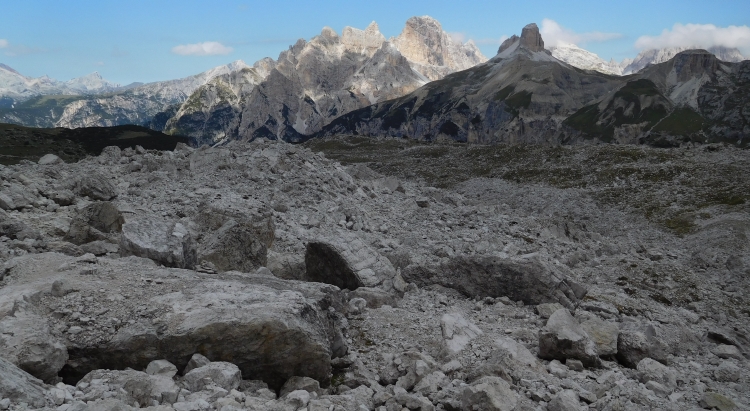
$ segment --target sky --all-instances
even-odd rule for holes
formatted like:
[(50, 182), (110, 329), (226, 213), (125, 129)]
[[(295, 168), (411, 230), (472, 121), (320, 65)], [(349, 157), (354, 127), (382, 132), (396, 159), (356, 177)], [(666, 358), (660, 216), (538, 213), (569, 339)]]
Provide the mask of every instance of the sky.
[(428, 15), (438, 20), (455, 39), (474, 40), (487, 57), (494, 56), (502, 39), (521, 32), (522, 27), (531, 22), (539, 24), (547, 45), (561, 41), (572, 42), (607, 59), (634, 58), (641, 49), (701, 42), (738, 47), (745, 56), (750, 56), (750, 0), (716, 0), (712, 1), (670, 0), (586, 1), (582, 0), (446, 1), (439, 0), (303, 1), (284, 1), (214, 0), (210, 1), (110, 0), (85, 1), (81, 0), (4, 0), (0, 7), (0, 61), (27, 76), (36, 77), (46, 75), (59, 80), (66, 80), (98, 71), (105, 79), (125, 85), (134, 82), (150, 82), (185, 77), (240, 59), (250, 64), (264, 57), (275, 58), (299, 38), (310, 40), (327, 25), (340, 34), (346, 25), (363, 29), (373, 20), (387, 38), (399, 35), (408, 17)]

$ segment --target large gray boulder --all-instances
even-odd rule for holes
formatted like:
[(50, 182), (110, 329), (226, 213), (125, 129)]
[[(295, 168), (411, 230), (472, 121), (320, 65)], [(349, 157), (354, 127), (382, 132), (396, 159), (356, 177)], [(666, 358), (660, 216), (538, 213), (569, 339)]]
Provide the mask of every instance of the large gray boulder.
[(99, 240), (107, 240), (108, 234), (121, 232), (124, 219), (122, 214), (115, 205), (107, 201), (91, 203), (78, 212), (72, 219), (69, 230), (65, 238), (69, 242), (79, 245)]
[(250, 272), (267, 265), (267, 258), (268, 248), (273, 245), (275, 228), (271, 214), (261, 212), (244, 214), (211, 208), (207, 208), (195, 218), (199, 228), (198, 239), (198, 260), (211, 262), (218, 271), (234, 271)]
[[(292, 376), (310, 377), (319, 381), (328, 381), (331, 376), (331, 359), (346, 354), (347, 346), (342, 334), (338, 315), (329, 307), (343, 307), (340, 290), (327, 284), (280, 280), (263, 269), (254, 274), (234, 272), (218, 274), (201, 274), (187, 270), (158, 267), (133, 257), (107, 260), (101, 264), (92, 256), (79, 259), (55, 253), (39, 253), (16, 258), (10, 272), (15, 284), (0, 288), (0, 317), (7, 316), (23, 300), (34, 306), (41, 315), (30, 317), (24, 329), (38, 330), (48, 326), (52, 333), (62, 330), (69, 357), (59, 374), (68, 385), (97, 369), (146, 369), (153, 360), (166, 360), (182, 370), (197, 352), (211, 360), (229, 362), (239, 367), (244, 378), (262, 380), (277, 390)], [(64, 288), (75, 292), (49, 292), (58, 281), (64, 282)], [(62, 309), (69, 302), (80, 304), (77, 313)], [(203, 361), (193, 361), (194, 365), (205, 365)]]
[[(136, 318), (132, 324), (125, 324), (114, 333), (94, 330), (85, 331), (71, 338), (70, 345), (75, 345), (63, 374), (65, 381), (71, 381), (94, 369), (121, 369), (125, 368), (144, 369), (153, 360), (164, 359), (183, 370), (195, 353), (200, 353), (209, 359), (230, 362), (239, 367), (245, 379), (261, 379), (277, 390), (291, 376), (304, 376), (325, 382), (331, 377), (331, 358), (345, 354), (346, 346), (333, 314), (327, 310), (339, 293), (336, 288), (322, 284), (291, 282), (264, 275), (232, 273), (217, 275), (201, 275), (194, 272), (171, 269), (158, 269), (148, 274), (158, 276), (163, 283), (152, 283), (146, 297), (108, 302), (108, 308), (126, 318)], [(96, 294), (87, 283), (91, 278), (70, 279), (79, 286), (81, 295)], [(116, 273), (137, 272), (137, 267), (110, 263), (107, 268)], [(138, 315), (144, 309), (151, 313), (146, 317)]]
[(338, 236), (332, 238), (315, 240), (308, 242), (305, 255), (305, 263), (308, 280), (336, 285), (340, 288), (354, 290), (360, 287), (374, 287), (392, 279), (396, 274), (396, 270), (388, 259), (369, 246), (357, 236), (340, 231)]
[(455, 289), (469, 297), (499, 297), (506, 296), (515, 301), (522, 301), (526, 304), (535, 305), (545, 303), (559, 303), (571, 309), (587, 293), (584, 288), (571, 281), (564, 272), (564, 268), (541, 260), (535, 257), (511, 259), (496, 257), (459, 256), (450, 259), (447, 263), (436, 266), (420, 266), (413, 264), (402, 270), (402, 275), (405, 280), (421, 286), (436, 284)]
[(115, 185), (111, 182), (109, 178), (96, 172), (90, 172), (81, 176), (74, 182), (73, 191), (80, 196), (87, 196), (93, 200), (106, 201), (114, 199), (117, 195), (117, 191)]
[(539, 358), (550, 360), (556, 359), (562, 361), (569, 359), (575, 359), (580, 360), (586, 367), (596, 367), (602, 365), (596, 350), (596, 345), (574, 317), (571, 315), (567, 309), (560, 309), (551, 315), (546, 325), (539, 333)]
[(150, 216), (139, 216), (127, 220), (123, 225), (120, 246), (122, 255), (133, 255), (150, 259), (165, 266), (180, 268), (194, 268), (197, 261), (197, 254), (194, 242), (187, 228), (178, 222), (171, 222)]

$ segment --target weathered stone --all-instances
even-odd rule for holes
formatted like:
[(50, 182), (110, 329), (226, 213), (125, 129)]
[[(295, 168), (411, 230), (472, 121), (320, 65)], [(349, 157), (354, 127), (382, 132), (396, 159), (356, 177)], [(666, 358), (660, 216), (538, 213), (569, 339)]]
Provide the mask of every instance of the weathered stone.
[[(144, 369), (152, 360), (165, 359), (182, 369), (197, 351), (211, 359), (220, 359), (237, 365), (247, 379), (264, 379), (273, 389), (279, 389), (291, 376), (305, 376), (321, 381), (329, 380), (331, 373), (331, 357), (346, 353), (346, 344), (328, 309), (336, 292), (336, 288), (316, 283), (292, 283), (267, 275), (240, 273), (215, 280), (210, 274), (197, 278), (194, 272), (162, 268), (158, 273), (165, 283), (178, 282), (186, 286), (182, 291), (158, 294), (146, 301), (113, 300), (108, 303), (111, 310), (128, 312), (144, 306), (156, 308), (151, 317), (146, 317), (118, 329), (114, 335), (106, 335), (106, 343), (84, 340), (79, 341), (62, 375), (65, 381), (72, 381), (95, 368), (121, 369), (125, 368)], [(138, 266), (119, 264), (113, 259), (108, 266), (111, 273), (138, 270)], [(76, 284), (86, 293), (87, 284), (82, 277)], [(159, 284), (152, 283), (151, 287), (160, 288)]]
[(117, 191), (115, 186), (106, 176), (94, 172), (92, 173), (88, 173), (80, 177), (75, 181), (73, 191), (80, 196), (87, 196), (93, 200), (106, 201), (111, 200), (117, 196)]
[(319, 382), (311, 378), (307, 377), (302, 377), (294, 376), (287, 380), (284, 384), (280, 391), (280, 396), (283, 397), (287, 394), (294, 391), (299, 390), (303, 390), (312, 393), (318, 393), (320, 390), (320, 386)]
[(636, 368), (637, 364), (645, 358), (652, 358), (662, 363), (666, 363), (666, 352), (664, 348), (664, 344), (653, 335), (649, 335), (645, 332), (634, 330), (626, 330), (619, 333), (617, 343), (617, 350), (616, 359), (622, 364), (630, 368)]
[(732, 411), (737, 409), (737, 405), (730, 399), (723, 395), (719, 393), (713, 392), (706, 392), (700, 402), (701, 406), (705, 408), (712, 409), (717, 409), (720, 411)]
[(483, 333), (477, 326), (464, 318), (461, 314), (455, 313), (451, 314), (444, 314), (441, 319), (441, 329), (445, 347), (450, 354), (456, 354), (462, 351), (469, 343), (472, 340)]
[(724, 382), (737, 382), (741, 377), (741, 369), (731, 361), (722, 361), (714, 371), (714, 376), (717, 381)]
[[(53, 381), (68, 359), (68, 353), (64, 344), (53, 335), (46, 319), (34, 312), (33, 307), (22, 300), (14, 302), (13, 310), (7, 315), (0, 314), (0, 355), (7, 360), (34, 376), (45, 381)], [(0, 296), (4, 300), (6, 296)]]
[(367, 245), (358, 237), (342, 232), (339, 238), (312, 241), (307, 244), (305, 259), (307, 277), (310, 281), (314, 281), (332, 284), (344, 289), (354, 290), (360, 287), (374, 287), (395, 276), (396, 272), (389, 260)]
[(104, 240), (108, 238), (107, 234), (121, 232), (124, 219), (122, 214), (115, 205), (107, 201), (103, 201), (90, 204), (85, 207), (74, 216), (71, 222), (70, 227), (65, 239), (71, 243), (79, 245), (98, 240)]
[(549, 319), (546, 325), (539, 335), (539, 357), (545, 359), (557, 359), (562, 361), (568, 358), (581, 360), (586, 367), (596, 367), (601, 364), (596, 350), (596, 346), (585, 331), (567, 309), (562, 309), (555, 312)]
[(664, 365), (650, 358), (646, 358), (637, 363), (637, 369), (639, 373), (639, 378), (641, 382), (646, 383), (649, 381), (655, 381), (672, 390), (677, 387), (676, 379), (676, 375), (675, 371)]
[(210, 378), (211, 381), (218, 386), (228, 391), (238, 388), (242, 378), (242, 374), (239, 368), (235, 365), (231, 363), (218, 361), (210, 363), (201, 367), (193, 369), (182, 378), (189, 390), (194, 392), (203, 390), (206, 386), (206, 378)]
[(197, 261), (197, 254), (192, 237), (186, 228), (180, 222), (168, 222), (152, 217), (141, 216), (129, 219), (122, 225), (121, 252), (125, 255), (133, 255), (150, 259), (169, 267), (186, 268), (194, 268)]
[(78, 384), (84, 383), (90, 385), (95, 382), (106, 383), (107, 389), (115, 392), (118, 399), (132, 406), (139, 404), (152, 404), (152, 402), (171, 404), (177, 401), (180, 390), (172, 378), (165, 375), (150, 375), (144, 372), (132, 370), (94, 370), (83, 377)]
[(435, 284), (455, 289), (469, 297), (491, 297), (495, 298), (506, 296), (515, 301), (522, 301), (526, 304), (537, 304), (557, 302), (570, 309), (574, 308), (575, 303), (586, 294), (586, 290), (571, 281), (563, 272), (563, 268), (542, 261), (537, 258), (506, 259), (497, 257), (475, 257), (459, 256), (451, 259), (448, 263), (433, 267), (411, 265), (402, 270), (402, 275), (406, 281), (413, 282), (422, 287)]
[(46, 391), (44, 384), (33, 376), (20, 369), (10, 362), (0, 357), (0, 387), (0, 397), (11, 400), (17, 403), (23, 402), (36, 407), (43, 407), (46, 403), (45, 395)]
[(61, 164), (65, 162), (61, 159), (61, 158), (54, 154), (49, 153), (43, 156), (38, 160), (38, 164), (41, 165), (48, 165)]
[(520, 45), (526, 48), (531, 51), (536, 52), (544, 52), (544, 42), (542, 38), (537, 25), (533, 23), (527, 25), (522, 29), (522, 33), (520, 37)]
[(563, 390), (558, 393), (552, 398), (547, 407), (547, 411), (581, 411), (582, 409), (579, 400), (579, 396), (575, 391), (571, 390)]
[(244, 214), (231, 212), (210, 207), (195, 218), (200, 228), (198, 246), (198, 260), (211, 262), (219, 271), (234, 271), (250, 272), (267, 265), (267, 250), (273, 243), (275, 230), (272, 216), (267, 213)]
[(175, 365), (166, 360), (157, 360), (150, 362), (146, 368), (146, 373), (150, 375), (164, 375), (168, 377), (174, 377), (177, 373), (177, 369)]
[(735, 345), (719, 344), (713, 351), (714, 354), (721, 358), (726, 359), (730, 358), (735, 359), (741, 361), (745, 359), (742, 354), (738, 348)]
[(497, 377), (483, 377), (463, 389), (461, 396), (462, 400), (462, 410), (469, 411), (476, 409), (491, 411), (510, 411), (514, 409), (518, 401), (518, 397), (516, 393), (512, 391), (507, 381)]
[(581, 326), (595, 343), (599, 356), (604, 357), (609, 357), (614, 356), (617, 352), (617, 344), (619, 332), (619, 329), (616, 323), (611, 322), (599, 319), (598, 317), (592, 317), (582, 322)]
[(191, 357), (183, 371), (183, 375), (187, 374), (192, 370), (196, 368), (202, 367), (209, 364), (211, 362), (208, 358), (198, 353), (194, 353)]

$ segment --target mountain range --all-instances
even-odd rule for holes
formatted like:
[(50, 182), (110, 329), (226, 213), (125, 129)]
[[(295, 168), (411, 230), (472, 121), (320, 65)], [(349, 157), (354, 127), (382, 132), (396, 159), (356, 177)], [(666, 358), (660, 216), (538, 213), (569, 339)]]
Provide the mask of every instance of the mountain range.
[(750, 135), (750, 124), (743, 114), (750, 103), (750, 61), (735, 63), (724, 62), (706, 50), (689, 50), (681, 52), (666, 62), (648, 66), (636, 75), (620, 77), (578, 68), (556, 59), (545, 47), (537, 26), (531, 23), (524, 28), (520, 37), (514, 35), (501, 45), (497, 56), (470, 69), (447, 76), (399, 98), (370, 106), (337, 118), (317, 136), (354, 135), (403, 137), (431, 141), (442, 139), (486, 143), (572, 143), (590, 140), (624, 143), (648, 143), (656, 145), (674, 145), (686, 141), (726, 141), (746, 146)]
[[(62, 83), (45, 77), (34, 79), (25, 77), (9, 67), (0, 64), (0, 121), (29, 126), (70, 128), (137, 124), (171, 134), (188, 136), (197, 144), (220, 144), (230, 140), (263, 138), (296, 141), (336, 132), (375, 135), (403, 135), (430, 140), (439, 137), (470, 141), (562, 141), (589, 137), (593, 129), (581, 126), (581, 116), (570, 118), (575, 112), (612, 93), (635, 76), (640, 79), (652, 67), (671, 61), (687, 49), (645, 50), (632, 60), (606, 62), (594, 54), (573, 44), (559, 44), (546, 48), (535, 24), (525, 27), (521, 36), (512, 36), (502, 44), (496, 56), (488, 61), (471, 40), (465, 43), (454, 41), (435, 19), (425, 16), (410, 18), (399, 35), (386, 40), (375, 21), (363, 30), (346, 26), (340, 35), (328, 27), (308, 41), (301, 39), (280, 54), (278, 59), (265, 58), (250, 66), (240, 60), (182, 79), (143, 84), (136, 83), (123, 87), (106, 81), (97, 73)], [(669, 104), (667, 111), (686, 104), (696, 112), (703, 110), (696, 97), (702, 86), (725, 78), (715, 73), (689, 84), (691, 99), (671, 98), (673, 80), (656, 81)], [(715, 48), (707, 50), (718, 58), (717, 69), (735, 70), (733, 63), (744, 59), (737, 49)], [(613, 130), (623, 128), (618, 122), (605, 138), (614, 138)], [(728, 88), (739, 84), (734, 76)], [(652, 124), (640, 131), (650, 131)]]

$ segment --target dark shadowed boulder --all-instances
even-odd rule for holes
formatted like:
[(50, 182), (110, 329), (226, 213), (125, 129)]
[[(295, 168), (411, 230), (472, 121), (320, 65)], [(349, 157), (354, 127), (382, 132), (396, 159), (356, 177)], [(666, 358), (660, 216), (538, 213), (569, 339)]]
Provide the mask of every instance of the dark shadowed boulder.
[(526, 304), (558, 303), (572, 309), (586, 293), (585, 289), (572, 281), (563, 272), (564, 268), (533, 258), (508, 259), (497, 257), (481, 257), (459, 256), (451, 259), (446, 263), (436, 266), (421, 266), (413, 264), (405, 268), (402, 272), (403, 279), (421, 286), (436, 284), (455, 289), (468, 297), (499, 297), (506, 296), (515, 301), (522, 301)]

